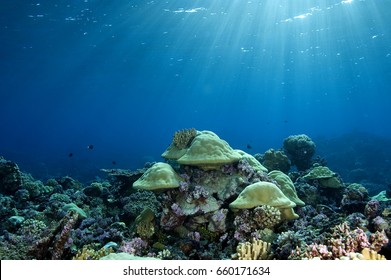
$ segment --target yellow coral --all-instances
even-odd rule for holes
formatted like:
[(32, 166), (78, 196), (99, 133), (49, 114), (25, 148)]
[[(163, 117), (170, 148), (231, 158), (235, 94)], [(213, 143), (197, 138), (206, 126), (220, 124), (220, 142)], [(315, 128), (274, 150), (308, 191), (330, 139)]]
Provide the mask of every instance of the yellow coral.
[(386, 259), (383, 255), (379, 254), (375, 251), (368, 248), (364, 248), (361, 252), (361, 254), (365, 260), (386, 260)]
[(211, 132), (207, 131), (203, 131), (198, 134), (193, 140), (190, 146), (186, 151), (184, 155), (178, 159), (178, 163), (182, 165), (187, 165), (196, 166), (204, 170), (215, 170), (219, 169), (222, 165), (231, 163), (239, 161), (241, 159), (241, 155), (237, 152), (232, 149), (227, 142), (221, 139), (215, 134)]
[(179, 187), (180, 183), (182, 179), (169, 164), (161, 162), (157, 162), (150, 167), (138, 180), (133, 183), (133, 188), (143, 190), (149, 190), (164, 189), (175, 188)]
[(300, 206), (304, 206), (305, 204), (297, 195), (297, 193), (293, 182), (290, 178), (289, 176), (282, 172), (277, 170), (272, 171), (267, 174), (276, 181), (281, 190), (284, 194), (286, 196), (297, 205)]
[(239, 243), (237, 247), (237, 253), (233, 257), (239, 260), (263, 260), (270, 259), (271, 243), (266, 242), (261, 240), (253, 239), (253, 240), (250, 244), (250, 242)]
[(269, 205), (277, 208), (280, 210), (282, 219), (285, 220), (291, 220), (300, 217), (294, 212), (292, 207), (297, 205), (287, 197), (284, 194), (275, 184), (269, 182), (265, 182), (261, 181), (250, 185), (245, 188), (239, 195), (236, 200), (229, 204), (229, 207), (234, 210), (237, 209), (248, 209), (253, 208), (257, 206), (264, 205)]

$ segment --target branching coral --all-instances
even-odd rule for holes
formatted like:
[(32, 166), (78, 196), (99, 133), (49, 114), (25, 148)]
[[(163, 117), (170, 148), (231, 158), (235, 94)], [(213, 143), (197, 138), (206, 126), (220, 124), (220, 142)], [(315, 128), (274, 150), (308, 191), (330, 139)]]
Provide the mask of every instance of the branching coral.
[(257, 206), (253, 211), (253, 218), (255, 222), (261, 229), (268, 228), (272, 228), (278, 224), (281, 220), (281, 213), (277, 208), (267, 205)]
[(132, 254), (136, 256), (143, 256), (146, 251), (147, 251), (148, 247), (148, 243), (142, 239), (137, 237), (127, 242), (124, 242), (122, 243), (120, 249), (119, 247), (119, 252), (123, 252)]
[(184, 149), (189, 147), (191, 142), (197, 134), (197, 133), (196, 129), (192, 128), (190, 129), (186, 129), (180, 130), (175, 132), (173, 138), (173, 144), (179, 149)]
[(237, 251), (236, 255), (233, 256), (234, 259), (245, 260), (263, 260), (270, 259), (271, 255), (271, 243), (266, 242), (261, 240), (253, 239), (251, 243), (247, 242), (239, 243), (237, 247)]
[(315, 243), (308, 245), (304, 254), (308, 258), (332, 259), (347, 258), (345, 257), (351, 258), (355, 254), (362, 252), (365, 252), (367, 256), (375, 254), (369, 251), (380, 252), (381, 247), (388, 243), (388, 239), (383, 232), (378, 232), (371, 234), (369, 238), (363, 230), (359, 228), (352, 230), (346, 222), (333, 227), (331, 237), (326, 240), (325, 244), (315, 244)]

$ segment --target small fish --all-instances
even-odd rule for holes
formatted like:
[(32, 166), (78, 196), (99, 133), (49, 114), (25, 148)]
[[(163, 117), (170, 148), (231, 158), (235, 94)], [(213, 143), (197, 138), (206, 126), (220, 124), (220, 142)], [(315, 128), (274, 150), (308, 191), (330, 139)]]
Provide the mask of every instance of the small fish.
[(288, 120), (285, 120), (282, 122), (287, 123), (288, 123)]
[(91, 144), (87, 146), (87, 149), (91, 150), (95, 147)]
[(246, 148), (247, 146), (247, 149), (252, 149), (252, 146), (249, 144), (247, 144)]
[(68, 157), (72, 157), (73, 155), (73, 153), (69, 153), (68, 156)]
[(115, 165), (116, 165), (116, 161), (112, 161), (112, 164)]

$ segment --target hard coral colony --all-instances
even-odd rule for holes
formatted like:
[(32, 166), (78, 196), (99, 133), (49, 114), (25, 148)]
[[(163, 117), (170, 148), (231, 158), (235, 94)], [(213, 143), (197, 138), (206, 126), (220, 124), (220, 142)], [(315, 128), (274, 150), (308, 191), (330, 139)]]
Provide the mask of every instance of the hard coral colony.
[(14, 162), (0, 158), (0, 206), (1, 232), (0, 259), (137, 259), (141, 258), (166, 259), (391, 259), (390, 235), (391, 203), (386, 193), (381, 198), (369, 196), (365, 187), (354, 182), (347, 184), (334, 172), (327, 167), (313, 161), (312, 157), (315, 153), (315, 144), (307, 135), (293, 135), (284, 140), (283, 149), (276, 151), (270, 149), (263, 155), (251, 155), (232, 147), (214, 132), (185, 129), (175, 133), (172, 142), (162, 156), (166, 162), (157, 162), (135, 171), (117, 169), (103, 170), (108, 176), (106, 180), (98, 180), (86, 186), (68, 177), (51, 179), (44, 183), (22, 172)]

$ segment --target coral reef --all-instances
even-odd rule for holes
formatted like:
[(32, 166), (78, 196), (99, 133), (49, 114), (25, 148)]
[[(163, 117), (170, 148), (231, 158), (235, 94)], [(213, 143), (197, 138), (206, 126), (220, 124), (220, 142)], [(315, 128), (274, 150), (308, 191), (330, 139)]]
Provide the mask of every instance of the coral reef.
[[(369, 184), (356, 182), (344, 183), (341, 176), (326, 166), (325, 162), (318, 164), (312, 157), (315, 151), (315, 143), (306, 135), (294, 135), (284, 140), (284, 151), (269, 150), (262, 156), (258, 157), (233, 148), (212, 131), (179, 130), (163, 156), (168, 162), (146, 163), (144, 167), (135, 171), (120, 169), (101, 169), (107, 175), (106, 179), (96, 178), (85, 185), (67, 176), (40, 181), (20, 170), (16, 163), (0, 158), (0, 254), (2, 259), (155, 259), (191, 259), (196, 260), (229, 259), (391, 259), (391, 199), (386, 189), (376, 196), (370, 196)], [(290, 171), (291, 163), (298, 169)]]

